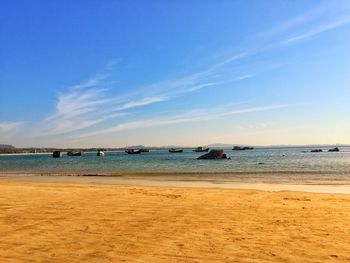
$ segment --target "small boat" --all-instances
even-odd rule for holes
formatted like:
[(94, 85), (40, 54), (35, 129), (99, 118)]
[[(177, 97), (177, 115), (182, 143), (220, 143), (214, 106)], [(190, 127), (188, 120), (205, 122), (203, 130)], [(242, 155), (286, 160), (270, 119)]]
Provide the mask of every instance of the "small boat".
[(192, 151), (197, 152), (208, 152), (209, 150), (209, 148), (208, 147), (204, 147), (204, 148), (201, 146), (196, 148)]
[(328, 152), (339, 152), (340, 151), (338, 147), (334, 147), (336, 148), (330, 149), (329, 148)]
[(314, 149), (309, 152), (314, 153), (323, 152), (323, 150), (321, 149)]
[(81, 156), (84, 154), (81, 152), (77, 152), (69, 151), (68, 153), (67, 151), (67, 156)]
[(178, 153), (183, 152), (183, 149), (174, 148), (172, 148), (168, 150), (170, 151), (168, 152), (174, 153)]
[(106, 156), (105, 155), (104, 151), (102, 150), (98, 150), (97, 155), (97, 156), (102, 157)]
[(63, 156), (62, 152), (58, 151), (54, 151), (53, 154), (53, 158), (61, 158)]
[(151, 150), (147, 149), (143, 148), (144, 149), (140, 149), (142, 153), (143, 152), (149, 152)]
[(252, 150), (255, 148), (251, 147), (244, 147), (234, 146), (232, 150)]
[(129, 154), (139, 154), (143, 151), (140, 149), (126, 149), (125, 152)]

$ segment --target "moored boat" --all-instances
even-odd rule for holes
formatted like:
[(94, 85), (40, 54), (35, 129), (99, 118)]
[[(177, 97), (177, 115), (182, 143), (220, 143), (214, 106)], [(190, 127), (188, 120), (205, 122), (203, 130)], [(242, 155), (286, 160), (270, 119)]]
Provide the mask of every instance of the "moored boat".
[(173, 148), (169, 149), (169, 152), (174, 153), (178, 153), (183, 152), (183, 149), (176, 148)]
[(209, 150), (209, 148), (207, 147), (203, 147), (201, 146), (196, 148), (192, 151), (197, 152), (208, 152)]
[(340, 151), (338, 147), (334, 147), (336, 148), (330, 149), (329, 148), (328, 152), (339, 152)]
[(252, 150), (255, 148), (251, 147), (246, 147), (234, 146), (232, 150)]
[(106, 156), (105, 155), (104, 151), (102, 150), (104, 149), (98, 149), (97, 154), (97, 156), (102, 157)]
[(67, 156), (82, 156), (83, 154), (83, 152), (77, 152), (69, 151), (68, 153), (67, 151)]
[(62, 152), (58, 151), (54, 151), (53, 154), (53, 158), (61, 158), (63, 156)]
[(143, 151), (140, 149), (126, 149), (125, 152), (129, 154), (139, 154)]

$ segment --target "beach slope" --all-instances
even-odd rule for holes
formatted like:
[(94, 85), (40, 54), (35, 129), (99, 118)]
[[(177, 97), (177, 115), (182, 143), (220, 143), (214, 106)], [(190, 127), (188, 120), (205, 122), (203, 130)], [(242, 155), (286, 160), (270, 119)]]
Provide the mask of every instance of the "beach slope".
[(133, 186), (14, 182), (0, 182), (0, 262), (202, 262), (350, 262), (350, 195), (294, 192), (273, 192), (250, 190), (150, 187)]

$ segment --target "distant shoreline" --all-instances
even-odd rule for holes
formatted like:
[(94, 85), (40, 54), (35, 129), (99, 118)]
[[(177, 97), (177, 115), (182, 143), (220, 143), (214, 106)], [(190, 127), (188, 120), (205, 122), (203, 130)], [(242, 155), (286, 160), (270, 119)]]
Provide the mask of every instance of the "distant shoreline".
[[(26, 147), (22, 148), (11, 148), (8, 153), (5, 148), (0, 148), (0, 157), (2, 156), (31, 155), (50, 154), (54, 151), (59, 151), (63, 152), (72, 151), (81, 151), (87, 153), (97, 152), (99, 148), (54, 148), (48, 147), (28, 148)], [(203, 145), (203, 147), (207, 147), (211, 149), (217, 149), (232, 150), (234, 146), (244, 147), (242, 146), (252, 147), (256, 150), (267, 149), (282, 149), (295, 148), (322, 149), (326, 150), (327, 149), (336, 147), (343, 148), (349, 148), (350, 145), (346, 144), (342, 144), (312, 145), (279, 145), (263, 146), (259, 146), (244, 144), (228, 144), (226, 145)], [(151, 151), (157, 151), (162, 150), (166, 151), (170, 148), (180, 148), (186, 150), (193, 150), (199, 146), (163, 146), (159, 147), (149, 146), (151, 147), (143, 146), (138, 147), (134, 146), (129, 146), (132, 148), (143, 148), (148, 149)], [(104, 147), (100, 147), (106, 152), (122, 152), (129, 147), (127, 146), (125, 147), (116, 148)], [(36, 153), (33, 152), (35, 149), (41, 151)], [(15, 152), (17, 151), (24, 151), (22, 152)]]
[(2, 153), (4, 154), (0, 153), (0, 157), (3, 156), (14, 156), (29, 155), (50, 155), (53, 153), (51, 152), (46, 152), (42, 153)]

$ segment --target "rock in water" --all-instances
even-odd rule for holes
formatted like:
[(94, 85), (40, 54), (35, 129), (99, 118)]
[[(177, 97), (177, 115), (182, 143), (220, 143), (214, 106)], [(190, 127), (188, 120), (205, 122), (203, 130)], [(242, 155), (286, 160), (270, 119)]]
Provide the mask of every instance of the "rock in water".
[(210, 150), (210, 152), (199, 157), (196, 159), (227, 159), (226, 153), (225, 155), (224, 152), (222, 149), (212, 149), (214, 150)]

